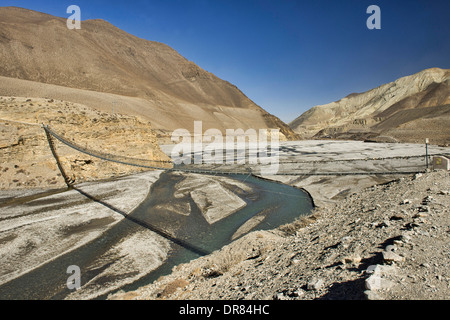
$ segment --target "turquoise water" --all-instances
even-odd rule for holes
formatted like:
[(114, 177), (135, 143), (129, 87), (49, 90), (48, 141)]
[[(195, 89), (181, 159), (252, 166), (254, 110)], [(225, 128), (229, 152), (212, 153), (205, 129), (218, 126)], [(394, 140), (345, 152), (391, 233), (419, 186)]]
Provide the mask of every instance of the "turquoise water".
[[(22, 276), (0, 286), (0, 299), (64, 299), (70, 292), (66, 286), (67, 276), (66, 270), (68, 265), (77, 265), (83, 270), (92, 270), (88, 272), (82, 272), (82, 284), (87, 282), (102, 272), (102, 268), (91, 268), (97, 258), (119, 243), (124, 237), (146, 228), (169, 239), (171, 247), (167, 260), (157, 269), (146, 275), (137, 281), (120, 289), (128, 291), (150, 283), (159, 277), (169, 273), (174, 266), (191, 260), (219, 249), (232, 241), (232, 237), (241, 225), (256, 215), (264, 215), (264, 220), (252, 230), (267, 230), (291, 222), (300, 216), (309, 214), (313, 207), (312, 199), (303, 190), (282, 184), (257, 178), (253, 176), (231, 175), (227, 177), (245, 182), (254, 191), (248, 192), (238, 191), (240, 196), (247, 204), (244, 208), (225, 218), (213, 224), (209, 225), (191, 198), (179, 200), (173, 196), (177, 182), (185, 178), (183, 174), (175, 174), (165, 171), (153, 185), (150, 193), (146, 200), (135, 210), (124, 219), (106, 231), (98, 238), (81, 247), (61, 256)], [(190, 201), (191, 211), (188, 216), (181, 215), (158, 208), (158, 204), (169, 203), (175, 204), (181, 201)], [(115, 210), (119, 214), (126, 215), (125, 213)], [(107, 296), (100, 296), (99, 299), (103, 299)]]
[(162, 201), (172, 201), (173, 187), (182, 177), (175, 177), (169, 174), (164, 174), (155, 185), (149, 198), (138, 208), (133, 212), (133, 216), (158, 226), (167, 223), (176, 224), (180, 227), (175, 231), (176, 237), (186, 242), (188, 249), (180, 246), (174, 246), (167, 260), (161, 267), (134, 283), (123, 288), (125, 291), (134, 290), (143, 285), (151, 283), (162, 275), (169, 274), (174, 266), (197, 258), (202, 254), (188, 250), (191, 246), (206, 253), (210, 253), (230, 243), (234, 234), (245, 222), (259, 214), (264, 216), (263, 220), (250, 231), (261, 230), (269, 230), (293, 221), (298, 217), (310, 214), (314, 206), (311, 197), (303, 190), (283, 184), (251, 176), (237, 175), (227, 175), (227, 177), (244, 182), (252, 187), (253, 191), (240, 197), (246, 201), (247, 205), (235, 213), (211, 225), (207, 223), (198, 209), (191, 203), (191, 215), (182, 217), (178, 214), (172, 214), (165, 212), (156, 212), (153, 207)]

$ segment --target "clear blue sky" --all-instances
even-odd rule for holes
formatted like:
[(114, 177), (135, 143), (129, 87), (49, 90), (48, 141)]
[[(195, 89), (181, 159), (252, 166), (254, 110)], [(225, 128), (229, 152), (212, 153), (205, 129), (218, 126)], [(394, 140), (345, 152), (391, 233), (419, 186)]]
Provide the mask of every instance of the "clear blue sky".
[[(236, 85), (251, 99), (269, 112), (288, 122), (315, 105), (328, 103), (339, 99), (353, 92), (362, 92), (383, 84), (430, 67), (450, 68), (450, 0), (419, 1), (371, 0), (296, 1), (292, 0), (151, 0), (147, 1), (45, 0), (0, 0), (0, 5), (23, 7), (67, 18), (66, 8), (73, 3), (81, 7), (81, 20), (101, 18), (130, 33), (142, 38), (165, 43), (199, 66)], [(374, 4), (381, 8), (381, 30), (370, 30), (366, 27), (367, 7)]]

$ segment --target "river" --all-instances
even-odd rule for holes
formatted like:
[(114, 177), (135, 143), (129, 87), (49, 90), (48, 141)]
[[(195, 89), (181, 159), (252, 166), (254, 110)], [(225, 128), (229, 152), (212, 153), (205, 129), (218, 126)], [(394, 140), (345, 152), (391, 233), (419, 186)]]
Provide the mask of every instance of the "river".
[[(105, 299), (107, 295), (120, 290), (130, 291), (149, 283), (161, 276), (169, 273), (174, 266), (191, 260), (219, 249), (225, 245), (251, 231), (258, 230), (269, 230), (290, 222), (303, 215), (308, 215), (313, 207), (313, 201), (307, 193), (297, 188), (249, 175), (205, 176), (210, 181), (220, 180), (227, 191), (237, 194), (246, 204), (232, 213), (212, 223), (206, 219), (204, 213), (193, 199), (189, 190), (184, 197), (177, 193), (179, 185), (189, 174), (164, 172), (152, 186), (148, 197), (129, 215), (122, 212), (115, 212), (126, 217), (104, 232), (101, 236), (81, 247), (65, 254), (27, 273), (0, 286), (0, 299), (53, 299), (57, 300), (71, 298), (72, 291), (67, 288), (66, 283), (68, 276), (66, 270), (68, 265), (78, 265), (81, 270), (82, 287), (88, 283), (95, 289), (92, 282), (99, 288), (98, 293), (94, 295), (94, 299)], [(105, 260), (99, 265), (98, 256), (108, 256), (108, 249), (118, 245), (125, 238), (141, 232), (155, 233), (170, 246), (166, 257), (159, 267), (143, 274), (131, 269), (117, 274), (117, 280), (112, 276), (99, 276), (107, 268), (111, 268), (116, 262), (114, 257)], [(167, 206), (172, 207), (190, 207), (189, 214), (180, 214), (175, 210), (166, 210)], [(119, 278), (138, 276), (137, 280), (123, 284)], [(228, 182), (232, 180), (244, 184), (249, 188), (240, 188)], [(81, 300), (89, 296), (77, 295)], [(93, 300), (91, 288), (89, 298)], [(141, 259), (149, 258), (144, 255)], [(125, 268), (118, 264), (118, 268)]]

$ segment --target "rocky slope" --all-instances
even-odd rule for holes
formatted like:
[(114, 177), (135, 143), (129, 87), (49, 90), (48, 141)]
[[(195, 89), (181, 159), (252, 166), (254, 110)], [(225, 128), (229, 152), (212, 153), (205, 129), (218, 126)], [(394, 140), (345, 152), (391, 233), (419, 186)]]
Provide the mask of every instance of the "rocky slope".
[(404, 77), (366, 92), (351, 94), (341, 100), (324, 105), (314, 107), (303, 114), (289, 124), (296, 132), (306, 136), (318, 138), (370, 139), (378, 141), (400, 142), (423, 142), (425, 138), (430, 138), (433, 144), (447, 144), (450, 139), (450, 85), (450, 70), (446, 69), (433, 68), (424, 70), (411, 76)]
[[(165, 44), (141, 39), (125, 32), (103, 20), (92, 20), (82, 21), (80, 30), (69, 30), (66, 25), (66, 19), (16, 7), (0, 7), (0, 76), (6, 77), (0, 91), (1, 95), (26, 96), (17, 92), (22, 89), (16, 86), (17, 82), (8, 83), (8, 79), (18, 79), (101, 93), (111, 94), (97, 99), (108, 98), (100, 103), (93, 103), (92, 99), (86, 99), (87, 92), (79, 92), (80, 96), (72, 95), (69, 101), (83, 104), (103, 111), (115, 108), (117, 112), (132, 115), (140, 114), (150, 121), (155, 129), (170, 131), (180, 128), (191, 129), (194, 120), (203, 120), (205, 129), (214, 128), (221, 130), (225, 128), (280, 128), (285, 138), (299, 138), (288, 126), (256, 105), (235, 86), (202, 69)], [(34, 97), (59, 99), (63, 98), (38, 90), (34, 90)], [(126, 98), (136, 98), (142, 106), (129, 108), (133, 103)], [(125, 97), (125, 103), (121, 103), (120, 97)]]
[(374, 186), (350, 195), (333, 205), (316, 209), (313, 215), (270, 232), (254, 232), (209, 255), (176, 267), (171, 274), (133, 292), (120, 292), (108, 298), (113, 299), (276, 299), (284, 300), (313, 299), (393, 299), (398, 300), (433, 299), (446, 300), (450, 292), (449, 253), (450, 220), (448, 208), (450, 204), (448, 171), (437, 171), (397, 180), (387, 184)]
[[(43, 188), (52, 188), (65, 186), (64, 180), (58, 170), (55, 159), (52, 155), (44, 130), (40, 127), (41, 123), (48, 124), (53, 130), (80, 145), (97, 151), (134, 158), (161, 161), (166, 161), (170, 160), (159, 148), (156, 135), (149, 123), (140, 117), (128, 116), (100, 112), (81, 105), (59, 100), (15, 97), (0, 97), (0, 189)], [(69, 177), (76, 182), (103, 179), (143, 171), (141, 168), (104, 161), (79, 152), (55, 141), (57, 151), (64, 169)], [(157, 163), (164, 167), (171, 165), (169, 163)]]

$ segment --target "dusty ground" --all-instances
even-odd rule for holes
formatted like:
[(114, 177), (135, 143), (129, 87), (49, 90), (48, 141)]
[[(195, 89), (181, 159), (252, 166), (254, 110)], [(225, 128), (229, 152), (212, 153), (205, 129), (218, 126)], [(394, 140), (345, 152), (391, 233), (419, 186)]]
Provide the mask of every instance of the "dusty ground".
[[(159, 150), (156, 135), (149, 123), (139, 117), (127, 116), (96, 111), (83, 105), (60, 100), (19, 97), (0, 97), (0, 189), (52, 188), (65, 186), (64, 180), (59, 172), (54, 158), (50, 150), (44, 130), (39, 125), (43, 123), (49, 125), (51, 129), (80, 145), (92, 150), (148, 160), (170, 160)], [(96, 180), (120, 176), (143, 171), (143, 169), (104, 161), (76, 151), (55, 140), (56, 150), (66, 172), (73, 181), (79, 182)], [(152, 162), (150, 164), (165, 167), (165, 163)]]
[(305, 299), (394, 299), (398, 300), (433, 299), (448, 299), (450, 292), (450, 240), (449, 193), (450, 183), (448, 172), (439, 171), (402, 178), (387, 184), (370, 187), (348, 196), (332, 205), (316, 209), (311, 217), (269, 232), (254, 232), (210, 255), (173, 268), (173, 273), (133, 292), (119, 293), (109, 299), (272, 299), (288, 300)]

